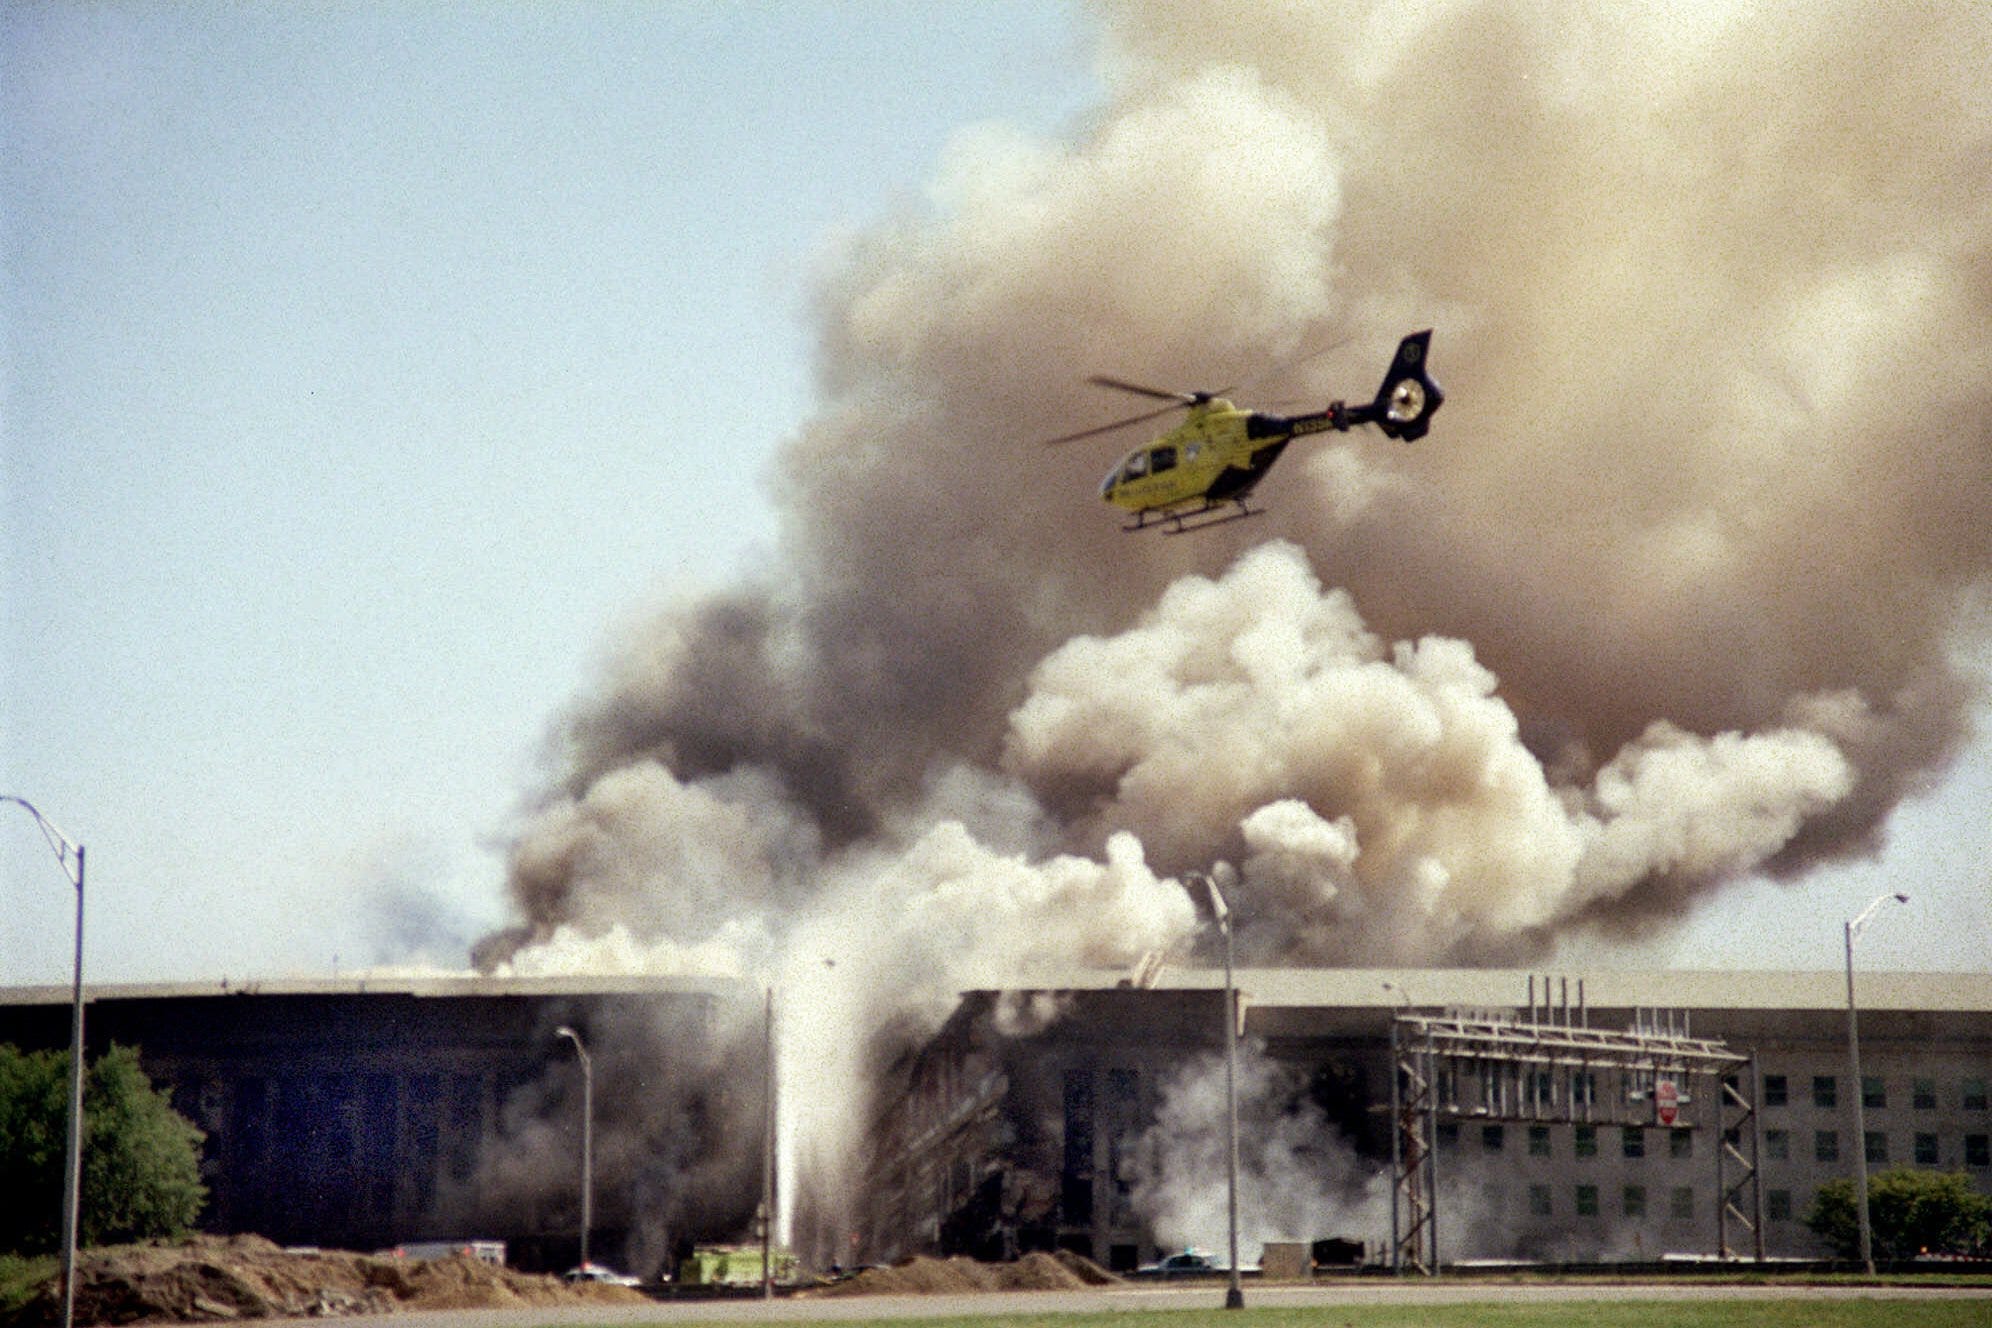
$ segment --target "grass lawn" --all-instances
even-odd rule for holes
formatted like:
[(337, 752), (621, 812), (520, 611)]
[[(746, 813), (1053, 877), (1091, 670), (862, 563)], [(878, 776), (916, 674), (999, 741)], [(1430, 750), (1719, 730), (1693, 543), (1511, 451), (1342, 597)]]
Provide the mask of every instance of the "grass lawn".
[[(1951, 1301), (1828, 1301), (1806, 1298), (1800, 1290), (1789, 1299), (1737, 1301), (1580, 1302), (1534, 1305), (1488, 1303), (1449, 1305), (1269, 1307), (1227, 1312), (1218, 1308), (1162, 1311), (1118, 1310), (1104, 1313), (983, 1315), (905, 1321), (920, 1328), (1182, 1328), (1234, 1324), (1242, 1328), (1985, 1328), (1992, 1323), (1992, 1303), (1982, 1299)], [(740, 1322), (715, 1318), (712, 1325)]]

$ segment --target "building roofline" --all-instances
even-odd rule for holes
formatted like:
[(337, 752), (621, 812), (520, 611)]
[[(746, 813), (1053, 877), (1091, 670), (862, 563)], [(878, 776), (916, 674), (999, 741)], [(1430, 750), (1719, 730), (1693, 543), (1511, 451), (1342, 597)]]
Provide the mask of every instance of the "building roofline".
[[(1244, 968), (1235, 971), (1236, 984), (1255, 1008), (1310, 1007), (1382, 1008), (1410, 1003), (1416, 1009), (1459, 1007), (1508, 1009), (1527, 1005), (1531, 976), (1535, 977), (1537, 1003), (1576, 1007), (1580, 999), (1589, 1008), (1844, 1010), (1846, 1003), (1845, 971), (1624, 970), (1536, 971), (1517, 969), (1334, 969)], [(1857, 997), (1862, 1010), (1992, 1011), (1992, 972), (1913, 972), (1857, 970)], [(1035, 974), (1024, 989), (1086, 991), (1134, 985), (1128, 973), (1108, 970), (1073, 970), (1054, 974)], [(1204, 990), (1223, 986), (1222, 969), (1167, 965), (1146, 984), (1157, 990)], [(1382, 986), (1386, 981), (1405, 994), (1403, 998)]]
[[(362, 974), (342, 977), (85, 984), (85, 1003), (119, 1000), (176, 999), (233, 996), (318, 996), (397, 995), (417, 998), (701, 994), (743, 999), (758, 988), (745, 978), (709, 975), (550, 975), (494, 977), (474, 974)], [(0, 987), (0, 1006), (70, 1004), (73, 989), (68, 984)]]
[[(475, 974), (359, 974), (344, 977), (103, 984), (85, 984), (87, 1002), (237, 996), (328, 996), (395, 995), (417, 998), (699, 994), (745, 1000), (760, 989), (747, 978), (712, 975), (551, 975), (495, 977)], [(1845, 971), (1594, 970), (1535, 973), (1539, 1002), (1576, 1007), (1581, 980), (1583, 1004), (1593, 1009), (1845, 1009)], [(1414, 1008), (1515, 1008), (1527, 1003), (1530, 969), (1341, 969), (1241, 968), (1234, 976), (1255, 1008), (1304, 1007), (1383, 1008), (1405, 1003), (1382, 983), (1402, 991)], [(1870, 1010), (1992, 1011), (1992, 972), (1907, 972), (1876, 970), (1857, 973), (1859, 1006)], [(1136, 985), (1124, 969), (1076, 969), (1020, 974), (1008, 991), (1097, 991), (1144, 984), (1156, 990), (1209, 990), (1223, 985), (1222, 969), (1165, 965)], [(72, 990), (66, 985), (0, 987), (0, 1006), (68, 1005)]]

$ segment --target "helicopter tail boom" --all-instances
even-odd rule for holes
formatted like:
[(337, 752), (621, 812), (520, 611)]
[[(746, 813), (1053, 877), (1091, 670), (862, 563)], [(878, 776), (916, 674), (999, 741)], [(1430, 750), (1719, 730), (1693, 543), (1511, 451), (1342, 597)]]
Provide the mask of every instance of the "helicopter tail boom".
[(1337, 401), (1321, 412), (1293, 417), (1264, 416), (1253, 421), (1253, 434), (1295, 436), (1330, 431), (1346, 431), (1363, 424), (1376, 424), (1387, 436), (1409, 442), (1426, 435), (1430, 419), (1444, 401), (1444, 393), (1425, 369), (1431, 329), (1405, 336), (1373, 402), (1349, 404)]

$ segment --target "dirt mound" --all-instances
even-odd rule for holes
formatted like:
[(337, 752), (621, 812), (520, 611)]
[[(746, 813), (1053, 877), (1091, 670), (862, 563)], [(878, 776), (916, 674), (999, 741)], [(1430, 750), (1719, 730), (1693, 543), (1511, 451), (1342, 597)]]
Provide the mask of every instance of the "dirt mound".
[[(401, 1310), (493, 1308), (589, 1302), (641, 1302), (643, 1297), (631, 1288), (596, 1285), (570, 1287), (549, 1276), (528, 1275), (461, 1257), (421, 1262), (343, 1252), (289, 1253), (264, 1238), (198, 1236), (179, 1242), (113, 1247), (79, 1253), (75, 1320), (80, 1324), (118, 1324), (391, 1313)], [(5, 1322), (5, 1328), (40, 1328), (60, 1322), (59, 1279), (52, 1279)]]
[(1088, 1258), (1071, 1251), (1059, 1250), (1050, 1255), (1087, 1286), (1100, 1286), (1123, 1284), (1124, 1279)]
[(1015, 1262), (990, 1264), (959, 1257), (944, 1259), (916, 1255), (889, 1266), (868, 1268), (823, 1290), (823, 1295), (962, 1294), (993, 1291), (1070, 1290), (1119, 1280), (1096, 1265), (1075, 1255), (1034, 1252)]

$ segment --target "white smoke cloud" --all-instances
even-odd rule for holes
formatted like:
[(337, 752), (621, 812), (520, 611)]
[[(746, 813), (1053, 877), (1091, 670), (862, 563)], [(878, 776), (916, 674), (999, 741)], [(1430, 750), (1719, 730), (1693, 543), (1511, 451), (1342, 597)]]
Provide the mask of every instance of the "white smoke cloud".
[[(1312, 1241), (1341, 1235), (1369, 1242), (1388, 1228), (1389, 1176), (1357, 1161), (1352, 1149), (1308, 1096), (1298, 1070), (1268, 1058), (1255, 1040), (1238, 1047), (1237, 1074), (1239, 1125), (1238, 1203), (1241, 1263), (1255, 1262), (1266, 1241)], [(1199, 1056), (1163, 1085), (1154, 1124), (1137, 1140), (1131, 1154), (1131, 1204), (1163, 1247), (1225, 1251), (1229, 1232), (1228, 1190), (1229, 1142), (1225, 1062), (1221, 1056)]]
[(1827, 809), (1851, 790), (1854, 770), (1828, 736), (1795, 728), (1701, 738), (1659, 723), (1603, 766), (1588, 786), (1553, 775), (1521, 740), (1519, 721), (1466, 643), (1435, 638), (1387, 647), (1363, 624), (1348, 594), (1322, 588), (1299, 548), (1275, 542), (1252, 550), (1221, 578), (1183, 578), (1134, 626), (1112, 638), (1078, 637), (1045, 660), (1014, 717), (1005, 764), (1029, 785), (1087, 792), (1087, 816), (1100, 825), (1131, 828), (1161, 854), (1189, 859), (1244, 848), (1240, 938), (1252, 954), (1277, 962), (1381, 963), (1478, 960), (1581, 916), (1649, 878), (1674, 875), (1704, 882), (1753, 870), (1785, 847), (1807, 816)]
[[(1596, 14), (1476, 3), (1232, 5), (1214, 42), (1208, 5), (1100, 3), (1109, 101), (1080, 133), (1052, 142), (985, 125), (951, 144), (927, 203), (852, 240), (819, 290), (821, 405), (781, 458), (782, 556), (761, 580), (658, 616), (563, 726), (561, 768), (513, 852), (522, 927), (487, 955), (619, 936), (578, 963), (728, 964), (793, 988), (821, 1154), (842, 1148), (866, 1078), (852, 1030), (930, 1021), (957, 983), (996, 982), (1031, 958), (1118, 963), (1184, 937), (1190, 916), (1169, 878), (1229, 856), (1246, 871), (1234, 907), (1247, 953), (1301, 962), (1512, 962), (1542, 958), (1563, 936), (1650, 932), (1755, 870), (1785, 876), (1871, 849), (1896, 802), (1956, 754), (1973, 688), (1949, 651), (1992, 565), (1992, 193), (1982, 188), (1992, 129), (1992, 9), (1962, 0), (1909, 13), (1885, 6), (1634, 5)], [(1351, 352), (1271, 376), (1266, 395), (1366, 393), (1397, 335), (1428, 324), (1449, 405), (1415, 448), (1360, 437), (1299, 450), (1262, 487), (1270, 515), (1181, 540), (1122, 538), (1093, 495), (1104, 453), (1030, 446), (1115, 410), (1079, 381), (1094, 370), (1193, 388), (1232, 383), (1344, 335)]]

